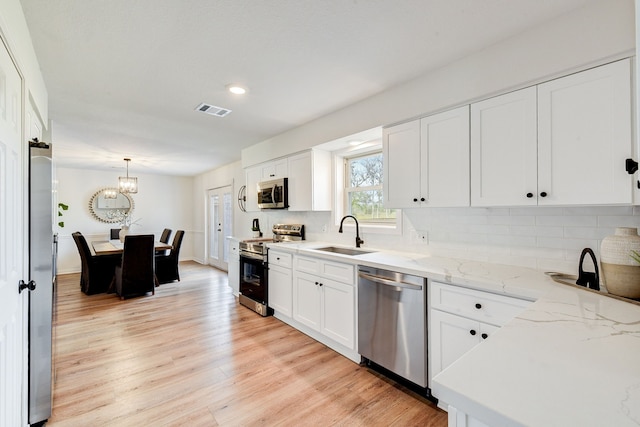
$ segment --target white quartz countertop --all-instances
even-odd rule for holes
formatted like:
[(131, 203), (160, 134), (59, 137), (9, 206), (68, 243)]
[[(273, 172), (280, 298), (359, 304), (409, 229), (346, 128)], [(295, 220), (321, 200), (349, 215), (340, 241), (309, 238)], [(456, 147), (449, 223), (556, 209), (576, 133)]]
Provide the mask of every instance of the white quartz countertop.
[(435, 395), (489, 425), (564, 426), (640, 426), (640, 307), (635, 305), (579, 289), (559, 285), (556, 289), (541, 298), (525, 311), (434, 378), (432, 389)]
[(391, 270), (426, 277), (437, 281), (530, 300), (536, 300), (557, 285), (543, 273), (533, 269), (521, 267), (487, 263), (483, 262), (431, 256), (423, 254), (382, 250), (368, 247), (362, 249), (370, 252), (362, 255), (352, 256), (317, 250), (329, 246), (341, 246), (323, 242), (287, 242), (285, 243), (271, 243), (267, 246), (273, 250), (278, 250), (321, 258), (330, 260)]
[(269, 244), (269, 248), (336, 261), (388, 269), (418, 275), (438, 281), (537, 301), (521, 314), (435, 377), (432, 386), (433, 395), (491, 426), (640, 426), (640, 306), (610, 298), (605, 295), (555, 283), (542, 272), (527, 268), (437, 257), (420, 254), (378, 250), (363, 255), (349, 256), (316, 250), (332, 244), (321, 242)]

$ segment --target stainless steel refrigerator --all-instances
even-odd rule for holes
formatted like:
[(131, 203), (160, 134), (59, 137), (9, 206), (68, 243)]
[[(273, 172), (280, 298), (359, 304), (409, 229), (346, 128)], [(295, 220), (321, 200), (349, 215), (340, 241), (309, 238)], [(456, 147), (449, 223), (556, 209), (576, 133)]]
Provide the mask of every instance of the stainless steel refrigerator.
[(29, 190), (29, 258), (30, 280), (35, 281), (35, 288), (29, 292), (29, 394), (28, 417), (30, 425), (43, 425), (50, 416), (52, 408), (52, 389), (53, 357), (52, 348), (53, 324), (56, 276), (57, 236), (54, 232), (54, 211), (52, 146), (35, 140), (30, 143)]

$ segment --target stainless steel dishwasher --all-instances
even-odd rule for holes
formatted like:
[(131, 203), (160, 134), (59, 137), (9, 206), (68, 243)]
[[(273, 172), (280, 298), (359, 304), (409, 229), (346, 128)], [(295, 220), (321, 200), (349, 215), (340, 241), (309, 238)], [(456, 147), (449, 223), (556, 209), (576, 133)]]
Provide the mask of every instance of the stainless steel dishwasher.
[(358, 274), (358, 351), (366, 363), (370, 361), (402, 377), (423, 388), (427, 388), (427, 358), (426, 278), (368, 267), (360, 266)]

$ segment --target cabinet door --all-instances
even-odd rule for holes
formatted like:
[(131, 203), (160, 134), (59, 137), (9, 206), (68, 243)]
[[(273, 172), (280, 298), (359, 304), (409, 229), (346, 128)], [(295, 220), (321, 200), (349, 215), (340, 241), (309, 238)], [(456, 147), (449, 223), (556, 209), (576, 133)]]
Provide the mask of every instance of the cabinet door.
[(502, 206), (537, 205), (537, 146), (536, 87), (531, 87), (479, 102), (471, 105), (471, 206)]
[(289, 158), (289, 175), (288, 183), (289, 211), (308, 211), (312, 210), (312, 175), (311, 152), (307, 152)]
[(290, 269), (274, 265), (269, 265), (268, 294), (268, 305), (276, 312), (288, 317), (292, 317), (292, 273)]
[(469, 105), (424, 118), (420, 120), (421, 139), (421, 196), (426, 199), (422, 204), (427, 206), (446, 207), (469, 206), (470, 181), (469, 162), (470, 153), (469, 138)]
[(245, 208), (247, 212), (254, 212), (259, 211), (257, 200), (258, 188), (258, 182), (260, 182), (262, 178), (262, 170), (260, 166), (254, 166), (245, 169), (246, 183), (246, 201)]
[(384, 163), (383, 198), (384, 206), (388, 208), (397, 208), (416, 207), (420, 205), (420, 201), (423, 197), (420, 192), (420, 121), (416, 120), (411, 122), (383, 129), (383, 151)]
[(542, 205), (575, 204), (627, 204), (632, 202), (632, 176), (625, 171), (625, 159), (632, 157), (631, 67), (630, 60), (627, 59), (538, 85), (538, 109), (539, 125), (538, 148), (539, 155), (538, 178), (538, 193), (546, 192), (546, 197), (540, 197), (537, 202)]
[(322, 327), (321, 332), (325, 335), (350, 349), (355, 349), (355, 306), (354, 287), (326, 279), (322, 279)]
[(429, 348), (430, 360), (430, 368), (429, 377), (432, 378), (443, 370), (480, 342), (479, 322), (437, 310), (431, 310), (430, 325), (430, 344)]
[(268, 162), (262, 165), (261, 176), (262, 180), (270, 180), (268, 179), (287, 177), (288, 173), (288, 162), (287, 158), (283, 158)]
[(318, 284), (322, 281), (316, 276), (303, 273), (297, 273), (294, 278), (294, 289), (293, 316), (295, 320), (318, 331), (321, 329), (320, 317), (321, 313), (321, 288)]

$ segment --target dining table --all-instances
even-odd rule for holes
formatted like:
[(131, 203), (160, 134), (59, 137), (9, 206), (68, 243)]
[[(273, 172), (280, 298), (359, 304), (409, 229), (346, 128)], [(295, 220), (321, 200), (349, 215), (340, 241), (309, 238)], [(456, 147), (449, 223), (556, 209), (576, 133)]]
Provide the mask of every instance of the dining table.
[[(92, 241), (91, 244), (96, 255), (110, 255), (119, 254), (123, 253), (124, 247), (124, 243), (117, 240), (112, 240), (106, 241)], [(156, 251), (169, 250), (173, 248), (170, 244), (157, 241), (154, 244), (154, 248)]]

